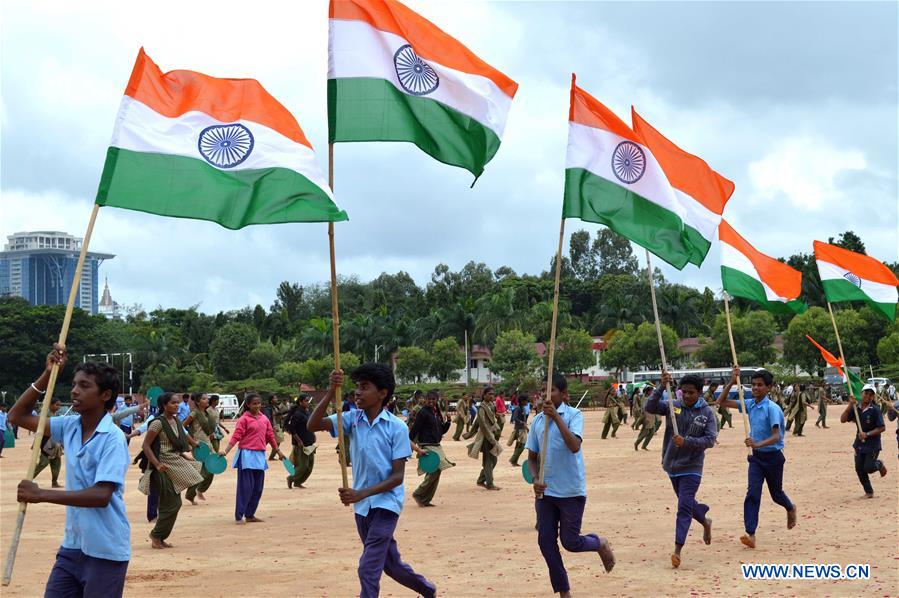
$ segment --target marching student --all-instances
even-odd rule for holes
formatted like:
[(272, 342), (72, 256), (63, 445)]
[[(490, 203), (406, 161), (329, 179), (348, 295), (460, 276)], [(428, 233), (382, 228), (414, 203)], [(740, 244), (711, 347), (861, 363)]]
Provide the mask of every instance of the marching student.
[[(23, 480), (18, 484), (17, 501), (29, 503), (52, 503), (66, 506), (65, 533), (45, 588), (45, 596), (122, 596), (130, 555), (130, 528), (123, 500), (125, 475), (129, 464), (129, 456), (123, 433), (114, 423), (108, 412), (114, 406), (120, 386), (120, 376), (116, 369), (105, 363), (86, 362), (76, 365), (71, 394), (74, 416), (50, 418), (41, 433), (66, 447), (66, 490), (41, 489), (34, 481)], [(39, 417), (31, 415), (36, 401), (45, 393), (53, 364), (63, 370), (67, 359), (66, 349), (55, 343), (41, 375), (19, 398), (8, 414), (10, 421), (32, 431), (37, 431)]]
[(501, 430), (496, 411), (495, 397), (493, 387), (487, 386), (482, 392), (482, 399), (478, 408), (476, 419), (471, 429), (464, 437), (468, 439), (474, 436), (474, 441), (467, 446), (469, 457), (473, 459), (481, 458), (482, 466), (476, 484), (489, 490), (499, 490), (500, 488), (494, 484), (493, 472), (502, 449), (499, 442)]
[[(366, 363), (353, 370), (350, 377), (356, 384), (354, 395), (358, 409), (344, 414), (342, 421), (344, 435), (352, 437), (353, 488), (339, 488), (338, 493), (343, 504), (354, 506), (357, 530), (364, 547), (358, 567), (362, 598), (372, 598), (379, 595), (381, 574), (385, 573), (400, 584), (428, 598), (436, 596), (436, 587), (401, 560), (394, 534), (404, 502), (403, 481), (406, 461), (412, 453), (406, 424), (384, 408), (395, 388), (394, 376), (389, 366), (377, 363)], [(331, 373), (327, 397), (319, 402), (309, 419), (307, 426), (310, 431), (327, 431), (337, 438), (337, 415), (324, 417), (328, 405), (343, 382), (343, 371), (335, 371)]]
[(231, 433), (220, 421), (221, 417), (221, 412), (219, 408), (220, 397), (216, 394), (209, 396), (209, 404), (206, 410), (207, 415), (214, 426), (214, 431), (210, 439), (213, 451), (217, 453), (220, 449), (220, 442), (224, 435), (222, 431), (226, 433)]
[[(750, 437), (745, 439), (745, 444), (753, 450), (748, 459), (748, 488), (744, 503), (744, 522), (745, 534), (739, 540), (749, 548), (756, 548), (756, 533), (763, 484), (767, 484), (772, 499), (787, 511), (787, 530), (795, 527), (797, 520), (797, 509), (783, 489), (783, 475), (785, 459), (782, 451), (784, 444), (784, 415), (780, 408), (767, 397), (773, 385), (773, 377), (770, 372), (763, 369), (755, 372), (751, 379), (752, 400), (745, 400), (750, 429)], [(732, 377), (720, 394), (717, 404), (735, 408), (742, 412), (739, 401), (727, 399), (732, 386), (740, 383), (740, 369), (734, 365)]]
[(470, 425), (470, 416), (469, 411), (471, 399), (468, 393), (464, 393), (457, 402), (454, 420), (456, 427), (455, 431), (452, 437), (454, 441), (459, 441), (463, 433)]
[[(703, 540), (707, 545), (711, 543), (712, 520), (707, 515), (710, 507), (695, 500), (702, 478), (705, 451), (715, 446), (718, 429), (715, 412), (701, 396), (703, 385), (702, 379), (695, 375), (684, 376), (679, 382), (682, 399), (663, 398), (663, 390), (671, 384), (671, 375), (665, 370), (658, 387), (644, 405), (645, 412), (661, 416), (667, 421), (663, 438), (662, 467), (669, 477), (678, 501), (675, 532), (675, 546), (671, 558), (672, 567), (677, 568), (681, 565), (681, 551), (685, 543), (692, 518), (704, 527)], [(669, 418), (673, 410), (679, 434), (674, 434)]]
[(295, 467), (294, 474), (287, 477), (288, 488), (304, 488), (303, 484), (311, 475), (314, 465), (315, 454), (317, 447), (315, 434), (308, 430), (307, 426), (309, 415), (309, 401), (310, 395), (304, 393), (299, 396), (296, 403), (289, 410), (286, 417), (285, 431), (290, 434), (292, 442), (292, 451), (290, 460)]
[(645, 410), (645, 403), (653, 391), (653, 387), (647, 385), (635, 393), (635, 403), (638, 395), (643, 394), (643, 398), (639, 399), (643, 406), (641, 409), (641, 417), (640, 430), (634, 444), (635, 451), (638, 451), (638, 446), (642, 442), (642, 450), (648, 450), (648, 446), (654, 435), (661, 423), (661, 420), (658, 415)]
[[(557, 372), (552, 378), (551, 396), (544, 399), (541, 413), (537, 414), (532, 422), (527, 441), (529, 469), (535, 481), (533, 485), (537, 515), (538, 544), (548, 568), (553, 592), (565, 598), (570, 596), (570, 585), (558, 545), (559, 541), (568, 552), (597, 552), (605, 569), (609, 573), (615, 565), (615, 559), (609, 542), (595, 534), (581, 535), (581, 526), (586, 500), (586, 485), (582, 446), (583, 416), (581, 412), (568, 404), (567, 380)], [(537, 482), (545, 426), (549, 421), (549, 431), (543, 483)]]
[(239, 449), (232, 465), (237, 471), (237, 483), (235, 519), (239, 524), (243, 521), (250, 523), (264, 521), (255, 516), (264, 487), (265, 472), (268, 468), (265, 451), (267, 442), (282, 461), (286, 459), (278, 446), (270, 420), (261, 414), (262, 402), (260, 395), (251, 392), (245, 400), (246, 410), (238, 421), (226, 449), (218, 453), (225, 457), (237, 444)]
[(443, 436), (449, 429), (451, 423), (448, 414), (441, 413), (439, 406), (439, 392), (434, 389), (428, 391), (424, 407), (419, 411), (409, 432), (409, 437), (412, 442), (412, 449), (421, 457), (431, 452), (435, 453), (439, 458), (439, 465), (436, 471), (425, 473), (419, 463), (418, 470), (418, 475), (425, 475), (424, 479), (413, 494), (413, 498), (420, 507), (435, 506), (432, 502), (438, 486), (442, 470), (456, 466), (447, 459), (440, 445)]
[(519, 466), (518, 461), (526, 446), (528, 431), (527, 420), (529, 412), (529, 404), (530, 400), (529, 396), (525, 394), (518, 395), (518, 405), (512, 411), (513, 434), (510, 437), (510, 441), (514, 439), (515, 443), (515, 447), (512, 455), (510, 459), (510, 464), (514, 466)]
[[(184, 421), (183, 424), (197, 443), (206, 445), (211, 452), (213, 448), (212, 437), (215, 431), (215, 424), (208, 414), (208, 410), (210, 399), (206, 393), (195, 393), (192, 398), (195, 407)], [(203, 480), (200, 484), (189, 487), (185, 494), (185, 498), (195, 505), (195, 497), (205, 502), (204, 492), (208, 490), (215, 476), (205, 468), (205, 463), (201, 468), (201, 473)]]
[[(863, 387), (862, 394), (862, 404), (858, 407), (859, 413), (860, 427), (853, 443), (855, 454), (855, 469), (859, 480), (865, 492), (865, 498), (873, 498), (874, 492), (868, 475), (878, 470), (882, 478), (887, 474), (886, 466), (877, 458), (882, 448), (881, 441), (881, 435), (885, 430), (885, 424), (881, 410), (874, 404), (875, 392), (875, 387), (869, 384)], [(850, 396), (848, 404), (840, 417), (841, 423), (850, 423), (857, 424), (853, 412), (857, 402), (854, 396)]]
[(203, 482), (204, 478), (201, 474), (201, 464), (193, 460), (189, 450), (198, 444), (185, 430), (179, 417), (179, 410), (182, 403), (178, 395), (171, 393), (164, 393), (158, 397), (159, 415), (150, 422), (143, 440), (143, 452), (149, 463), (149, 467), (140, 480), (139, 489), (149, 496), (153, 486), (158, 494), (158, 516), (150, 536), (152, 548), (161, 549), (174, 547), (165, 540), (171, 535), (182, 504), (181, 492)]

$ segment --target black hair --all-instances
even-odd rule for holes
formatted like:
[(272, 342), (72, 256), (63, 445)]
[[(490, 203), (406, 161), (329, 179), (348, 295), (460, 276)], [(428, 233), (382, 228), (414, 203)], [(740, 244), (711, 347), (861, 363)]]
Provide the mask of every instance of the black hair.
[(487, 386), (482, 389), (481, 396), (482, 400), (488, 393), (494, 392), (494, 387), (490, 386)]
[(552, 376), (552, 385), (561, 392), (567, 391), (568, 385), (567, 379), (561, 374), (556, 372)]
[(761, 379), (765, 385), (769, 387), (773, 385), (774, 379), (773, 375), (768, 371), (764, 369), (756, 370), (751, 376), (751, 380)]
[(519, 404), (527, 402), (531, 401), (530, 400), (529, 396), (526, 394), (521, 394), (518, 396), (518, 400)]
[(414, 391), (412, 395), (413, 399), (418, 397), (422, 395), (423, 393), (423, 391), (419, 389), (418, 389)]
[(310, 400), (312, 396), (307, 393), (302, 393), (298, 396), (298, 400)]
[(124, 400), (133, 400), (133, 396), (129, 394), (124, 396)]
[(366, 363), (359, 366), (352, 371), (350, 376), (352, 381), (358, 384), (362, 382), (367, 382), (371, 383), (379, 390), (385, 390), (387, 391), (382, 403), (385, 403), (392, 397), (395, 389), (395, 380), (393, 372), (389, 365), (378, 363)]
[(161, 410), (172, 400), (177, 396), (171, 392), (165, 392), (159, 396), (157, 400), (157, 407)]
[(106, 410), (110, 410), (115, 406), (117, 397), (120, 390), (121, 384), (119, 373), (116, 368), (106, 363), (90, 362), (83, 362), (75, 366), (73, 373), (81, 372), (92, 377), (97, 385), (101, 394), (106, 391), (110, 391), (110, 398), (105, 402), (104, 406)]
[(722, 384), (720, 379), (710, 379), (709, 384), (709, 386), (721, 386), (721, 384)]
[(428, 391), (426, 396), (428, 399), (435, 398), (435, 399), (439, 398), (440, 392), (436, 389), (432, 389)]
[(244, 402), (247, 405), (255, 399), (257, 398), (261, 400), (261, 395), (255, 392), (249, 392), (245, 394)]
[(190, 393), (182, 393), (181, 395), (181, 399), (184, 401), (186, 401), (191, 398), (191, 397)]
[(195, 403), (199, 401), (202, 396), (207, 393), (199, 392), (194, 392), (196, 393), (192, 393), (191, 398)]
[(50, 404), (61, 403), (61, 401), (60, 397), (57, 397), (55, 396), (51, 398), (50, 403)]
[(214, 403), (219, 401), (220, 399), (219, 395), (216, 394), (210, 395), (209, 401), (210, 399), (210, 405), (212, 405)]
[(703, 386), (703, 382), (702, 378), (697, 375), (693, 374), (687, 374), (680, 379), (679, 384), (681, 388), (685, 385), (690, 385), (694, 387), (698, 392), (702, 392)]

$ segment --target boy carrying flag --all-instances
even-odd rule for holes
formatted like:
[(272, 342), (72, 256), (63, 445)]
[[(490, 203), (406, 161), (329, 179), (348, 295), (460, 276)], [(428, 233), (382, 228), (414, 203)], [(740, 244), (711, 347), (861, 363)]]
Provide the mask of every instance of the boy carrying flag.
[(671, 384), (671, 375), (667, 371), (662, 373), (661, 382), (644, 405), (645, 412), (663, 416), (667, 421), (672, 409), (677, 422), (677, 428), (684, 435), (675, 435), (670, 424), (666, 424), (663, 440), (662, 465), (669, 477), (678, 500), (674, 551), (671, 555), (672, 566), (677, 569), (681, 563), (681, 551), (686, 539), (693, 518), (704, 527), (703, 540), (707, 545), (711, 543), (712, 520), (707, 515), (710, 507), (696, 501), (695, 497), (701, 482), (705, 451), (715, 446), (718, 429), (715, 413), (706, 401), (700, 397), (704, 381), (697, 375), (686, 375), (680, 381), (681, 399), (663, 399), (663, 390)]
[[(349, 436), (353, 469), (353, 488), (342, 488), (338, 490), (341, 501), (346, 505), (353, 504), (358, 534), (363, 543), (363, 552), (359, 561), (358, 571), (361, 587), (361, 598), (373, 598), (379, 595), (382, 572), (404, 586), (428, 598), (436, 596), (436, 587), (402, 560), (393, 536), (404, 501), (403, 479), (406, 461), (412, 453), (406, 424), (384, 408), (393, 394), (395, 382), (392, 370), (386, 364), (368, 363), (355, 368), (350, 377), (356, 384), (354, 396), (357, 409), (345, 412), (342, 422), (345, 436)], [(317, 405), (306, 426), (309, 431), (327, 431), (337, 437), (337, 415), (324, 416), (328, 406), (343, 383), (343, 371), (331, 372), (328, 394)]]
[[(745, 534), (739, 540), (748, 548), (756, 548), (755, 532), (757, 527), (763, 482), (767, 484), (772, 499), (787, 511), (787, 530), (795, 527), (797, 519), (797, 509), (783, 490), (783, 473), (785, 458), (782, 451), (784, 444), (784, 413), (767, 397), (773, 386), (773, 375), (765, 370), (757, 370), (751, 378), (752, 401), (745, 401), (750, 427), (750, 437), (745, 439), (745, 444), (753, 450), (748, 459), (748, 488), (744, 503), (744, 520)], [(740, 369), (734, 365), (732, 378), (726, 385), (719, 396), (718, 404), (742, 410), (738, 401), (726, 399), (732, 386), (740, 383)]]
[[(860, 427), (853, 444), (855, 455), (855, 470), (865, 492), (865, 498), (873, 498), (874, 494), (868, 474), (878, 471), (883, 478), (887, 472), (886, 466), (878, 458), (882, 447), (880, 435), (885, 431), (885, 424), (881, 411), (875, 405), (875, 387), (867, 383), (862, 390), (862, 400), (859, 409)], [(857, 403), (854, 396), (850, 394), (848, 405), (839, 418), (842, 423), (856, 423), (852, 413)]]

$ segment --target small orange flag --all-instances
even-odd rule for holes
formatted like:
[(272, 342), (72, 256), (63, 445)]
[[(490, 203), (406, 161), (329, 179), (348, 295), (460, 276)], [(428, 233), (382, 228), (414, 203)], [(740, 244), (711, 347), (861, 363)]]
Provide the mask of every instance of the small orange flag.
[(805, 335), (807, 339), (820, 350), (823, 358), (829, 366), (841, 368), (843, 364), (841, 360), (826, 350), (811, 337), (809, 335)]

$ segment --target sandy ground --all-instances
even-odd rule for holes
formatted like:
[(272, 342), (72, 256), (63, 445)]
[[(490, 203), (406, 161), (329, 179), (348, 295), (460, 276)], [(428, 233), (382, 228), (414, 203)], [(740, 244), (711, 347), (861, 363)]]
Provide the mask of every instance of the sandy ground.
[[(719, 446), (708, 452), (699, 499), (710, 505), (714, 524), (713, 544), (703, 545), (700, 526), (692, 526), (680, 570), (672, 570), (668, 556), (673, 546), (675, 496), (660, 466), (661, 433), (654, 438), (649, 452), (633, 452), (634, 431), (622, 425), (617, 439), (600, 440), (601, 412), (586, 413), (585, 459), (589, 494), (582, 530), (610, 538), (618, 562), (612, 574), (605, 574), (595, 553), (563, 554), (575, 596), (738, 595), (899, 596), (899, 513), (899, 469), (896, 465), (895, 423), (884, 434), (884, 457), (891, 473), (883, 480), (874, 474), (875, 499), (866, 500), (854, 472), (851, 450), (852, 427), (838, 424), (840, 407), (830, 406), (828, 431), (807, 424), (805, 437), (787, 437), (785, 489), (799, 507), (798, 527), (787, 532), (785, 512), (763, 495), (757, 550), (751, 551), (739, 544), (747, 472), (741, 420), (735, 413), (735, 428), (722, 431)], [(351, 510), (336, 501), (340, 475), (330, 438), (321, 443), (316, 467), (307, 489), (288, 490), (281, 463), (271, 463), (259, 513), (265, 523), (237, 526), (233, 521), (236, 474), (230, 469), (215, 480), (204, 505), (185, 504), (170, 540), (176, 548), (163, 552), (150, 549), (144, 497), (137, 491), (138, 469), (129, 469), (126, 492), (133, 550), (125, 591), (127, 596), (357, 596), (356, 562), (361, 551)], [(479, 465), (465, 454), (464, 443), (448, 440), (443, 447), (458, 467), (445, 471), (432, 509), (416, 507), (410, 495), (420, 479), (410, 463), (405, 482), (407, 501), (396, 534), (403, 559), (434, 582), (444, 596), (550, 596), (548, 574), (537, 547), (531, 489), (508, 462), (512, 449), (506, 449), (497, 468), (498, 493), (475, 487)], [(41, 595), (62, 535), (64, 507), (42, 504), (29, 507), (12, 584), (1, 592), (4, 597)], [(870, 563), (870, 581), (744, 581), (739, 564), (746, 563)], [(24, 470), (31, 438), (22, 431), (16, 449), (5, 449), (0, 468), (0, 517), (3, 555), (7, 550), (16, 512), (15, 487)], [(385, 577), (381, 593), (386, 596), (408, 596), (412, 593)], [(49, 485), (49, 468), (37, 480)], [(133, 440), (132, 455), (140, 448)]]

